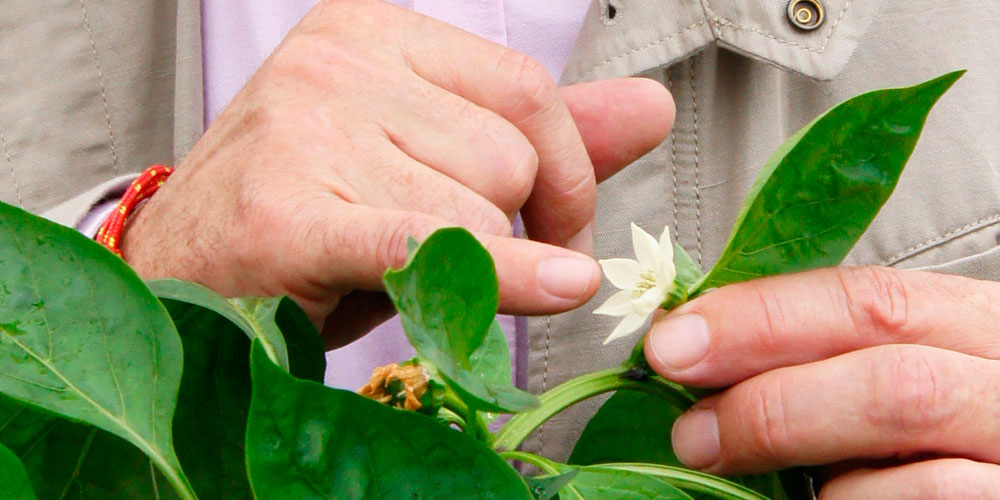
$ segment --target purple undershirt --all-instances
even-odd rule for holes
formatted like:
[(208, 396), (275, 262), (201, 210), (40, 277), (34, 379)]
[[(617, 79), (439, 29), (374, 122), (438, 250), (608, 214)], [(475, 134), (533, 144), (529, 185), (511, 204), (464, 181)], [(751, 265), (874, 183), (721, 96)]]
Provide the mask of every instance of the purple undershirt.
[[(316, 2), (316, 0), (248, 0), (240, 2), (217, 0), (202, 0), (204, 54), (205, 122), (206, 128), (245, 83), (284, 36)], [(531, 55), (544, 65), (558, 81), (591, 0), (391, 0), (396, 4), (449, 23), (492, 41)], [(393, 319), (353, 344), (328, 353), (327, 385), (354, 390), (364, 384), (375, 367), (409, 358), (414, 355), (397, 319)], [(517, 386), (526, 384), (527, 336), (524, 319), (504, 315), (500, 319), (512, 348), (512, 359)]]

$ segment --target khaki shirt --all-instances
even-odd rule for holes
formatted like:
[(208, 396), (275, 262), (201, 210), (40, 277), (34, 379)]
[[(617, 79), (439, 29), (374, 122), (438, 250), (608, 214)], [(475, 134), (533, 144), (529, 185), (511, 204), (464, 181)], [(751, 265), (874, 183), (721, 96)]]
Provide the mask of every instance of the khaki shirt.
[[(664, 225), (705, 269), (717, 258), (742, 200), (764, 160), (793, 132), (839, 101), (874, 88), (910, 85), (959, 68), (970, 70), (938, 103), (894, 195), (849, 257), (848, 263), (920, 268), (995, 280), (1000, 279), (1000, 62), (1000, 2), (992, 0), (822, 0), (825, 19), (817, 29), (805, 32), (793, 26), (787, 12), (788, 0), (609, 0), (599, 0), (591, 9), (564, 77), (566, 83), (640, 74), (668, 85), (678, 105), (674, 133), (657, 149), (600, 187), (594, 245), (598, 257), (631, 256), (629, 221), (657, 234)], [(152, 163), (178, 161), (202, 131), (199, 12), (197, 0), (3, 0), (0, 18), (0, 199), (74, 223), (102, 193), (99, 184)], [(601, 346), (616, 319), (592, 316), (591, 311), (613, 291), (606, 285), (590, 304), (568, 314), (530, 319), (529, 389), (538, 393), (578, 374), (621, 363), (636, 338)], [(526, 442), (526, 448), (557, 459), (565, 458), (582, 426), (598, 404), (592, 401), (556, 417)]]

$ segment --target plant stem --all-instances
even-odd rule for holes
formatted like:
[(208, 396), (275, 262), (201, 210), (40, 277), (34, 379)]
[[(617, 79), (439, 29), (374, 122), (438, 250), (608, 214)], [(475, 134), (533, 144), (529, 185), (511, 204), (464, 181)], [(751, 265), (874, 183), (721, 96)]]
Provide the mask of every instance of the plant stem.
[(464, 432), (475, 439), (483, 442), (487, 442), (489, 437), (488, 431), (484, 422), (478, 413), (467, 406), (463, 400), (449, 387), (445, 393), (443, 407), (458, 415), (464, 421), (464, 425), (460, 426)]
[(540, 470), (547, 474), (559, 474), (560, 472), (555, 463), (543, 457), (526, 452), (516, 451), (499, 452), (500, 457), (506, 460), (517, 460), (535, 466)]
[(180, 467), (176, 457), (172, 457), (174, 460), (160, 456), (149, 455), (157, 467), (164, 475), (180, 498), (184, 500), (199, 500), (192, 486)]
[(676, 467), (650, 464), (612, 463), (599, 465), (603, 468), (636, 472), (662, 478), (671, 484), (683, 490), (708, 494), (715, 498), (725, 500), (769, 500), (760, 494), (742, 486), (712, 475)]
[(636, 390), (659, 396), (682, 408), (688, 407), (697, 400), (681, 386), (667, 381), (657, 376), (651, 376), (644, 370), (625, 367), (618, 367), (583, 375), (566, 382), (539, 396), (540, 406), (534, 410), (516, 415), (494, 436), (493, 449), (500, 451), (516, 450), (531, 433), (550, 418), (572, 405), (589, 398), (605, 393), (620, 390)]

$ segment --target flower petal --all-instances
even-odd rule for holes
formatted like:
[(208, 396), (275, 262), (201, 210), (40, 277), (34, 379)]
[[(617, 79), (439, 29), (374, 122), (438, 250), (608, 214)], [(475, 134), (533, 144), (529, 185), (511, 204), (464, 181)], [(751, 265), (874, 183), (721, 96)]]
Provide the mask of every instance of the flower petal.
[(654, 270), (659, 268), (658, 264), (661, 259), (660, 254), (660, 250), (655, 239), (635, 224), (631, 223), (633, 246), (638, 261), (644, 270)]
[(617, 258), (613, 259), (605, 259), (598, 261), (608, 279), (613, 285), (620, 289), (629, 290), (635, 289), (643, 270), (638, 261), (628, 259)]
[(627, 290), (617, 292), (592, 312), (596, 314), (614, 316), (624, 316), (633, 312), (633, 308), (634, 292)]
[(669, 232), (669, 227), (665, 226), (659, 240), (659, 246), (660, 254), (665, 261), (673, 263), (674, 258), (674, 251)]
[(657, 286), (645, 292), (638, 298), (634, 298), (632, 301), (633, 310), (635, 314), (645, 317), (653, 313), (666, 299), (667, 292), (670, 291), (665, 287), (661, 286)]
[(605, 345), (612, 341), (629, 335), (633, 333), (641, 327), (645, 321), (647, 317), (631, 314), (624, 318), (604, 341)]

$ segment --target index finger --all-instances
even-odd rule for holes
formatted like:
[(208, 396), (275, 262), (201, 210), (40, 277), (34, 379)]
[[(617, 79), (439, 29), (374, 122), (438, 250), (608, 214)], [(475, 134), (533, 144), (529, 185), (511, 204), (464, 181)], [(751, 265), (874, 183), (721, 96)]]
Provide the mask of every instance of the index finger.
[(1000, 287), (993, 283), (952, 276), (879, 267), (825, 269), (793, 275), (779, 276), (722, 287), (684, 305), (654, 324), (645, 343), (647, 358), (653, 368), (667, 378), (684, 384), (712, 387), (726, 386), (773, 369), (821, 360), (854, 350), (886, 344), (918, 344), (946, 349), (986, 358), (1000, 358), (1000, 341), (994, 332), (1000, 313)]
[(528, 233), (533, 239), (591, 253), (592, 243), (587, 229), (593, 221), (596, 195), (596, 183), (594, 169), (580, 134), (554, 80), (540, 63), (524, 54), (493, 43), (461, 30), (411, 12), (400, 12), (401, 23), (412, 29), (398, 30), (399, 47), (415, 73), (434, 84), (466, 99), (476, 105), (490, 110), (512, 123), (530, 140), (538, 155), (539, 163), (533, 191), (524, 208), (522, 215)]

